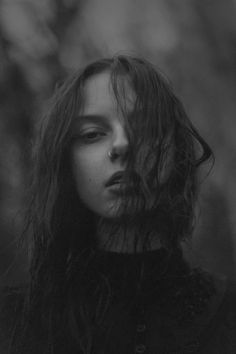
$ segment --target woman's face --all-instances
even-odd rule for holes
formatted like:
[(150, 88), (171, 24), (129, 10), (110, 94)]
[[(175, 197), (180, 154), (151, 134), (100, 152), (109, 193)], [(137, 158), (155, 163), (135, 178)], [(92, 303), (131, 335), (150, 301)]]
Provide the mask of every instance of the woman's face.
[[(75, 119), (72, 128), (73, 143), (72, 146), (72, 170), (78, 195), (87, 208), (98, 215), (107, 218), (115, 217), (123, 195), (125, 186), (122, 182), (122, 174), (126, 167), (126, 158), (129, 147), (123, 116), (119, 109), (110, 84), (110, 72), (103, 72), (92, 77), (87, 80), (84, 87), (84, 108)], [(131, 111), (133, 107), (134, 99), (134, 94), (130, 87), (126, 84), (127, 109)]]

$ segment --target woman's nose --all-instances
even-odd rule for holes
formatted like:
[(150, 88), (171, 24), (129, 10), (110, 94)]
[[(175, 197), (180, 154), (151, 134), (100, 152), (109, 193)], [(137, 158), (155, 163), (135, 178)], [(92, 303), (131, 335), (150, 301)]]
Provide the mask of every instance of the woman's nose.
[(112, 160), (118, 159), (122, 159), (122, 160), (126, 159), (128, 151), (129, 145), (127, 134), (123, 126), (120, 126), (116, 131), (114, 134), (114, 137), (109, 155)]

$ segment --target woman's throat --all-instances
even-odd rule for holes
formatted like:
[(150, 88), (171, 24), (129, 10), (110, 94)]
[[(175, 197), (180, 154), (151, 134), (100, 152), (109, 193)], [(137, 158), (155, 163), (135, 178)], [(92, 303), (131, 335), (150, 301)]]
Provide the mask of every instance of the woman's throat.
[(108, 219), (100, 219), (97, 225), (97, 231), (96, 236), (98, 247), (103, 250), (108, 251), (120, 253), (141, 253), (141, 252), (153, 250), (161, 248), (162, 246), (159, 235), (157, 233), (149, 231), (147, 227), (146, 231), (140, 232), (132, 225), (121, 225), (120, 222)]

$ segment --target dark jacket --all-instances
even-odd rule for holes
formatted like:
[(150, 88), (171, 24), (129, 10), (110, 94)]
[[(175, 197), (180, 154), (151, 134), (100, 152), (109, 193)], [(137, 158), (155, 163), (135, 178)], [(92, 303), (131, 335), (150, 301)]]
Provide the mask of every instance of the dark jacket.
[[(206, 276), (208, 280), (204, 280), (204, 273), (192, 273), (183, 277), (178, 277), (178, 270), (170, 271), (171, 276), (165, 277), (165, 281), (157, 275), (156, 262), (148, 261), (148, 266), (144, 267), (145, 284), (140, 287), (138, 297), (136, 286), (137, 263), (130, 265), (130, 260), (124, 257), (115, 261), (110, 259), (101, 262), (102, 271), (113, 278), (112, 288), (114, 296), (104, 321), (94, 336), (94, 354), (129, 354), (133, 353), (142, 354), (188, 354), (192, 353), (207, 354), (231, 354), (236, 353), (236, 285), (224, 278)], [(1, 302), (0, 354), (8, 354), (9, 344), (14, 333), (14, 324), (18, 316), (22, 301), (22, 288), (11, 288), (4, 291)], [(43, 343), (39, 341), (36, 345), (32, 344), (31, 354), (44, 354), (48, 353)], [(69, 354), (66, 344), (61, 342), (54, 354)], [(107, 267), (112, 262), (115, 267)], [(152, 282), (158, 277), (159, 281)], [(125, 279), (122, 284), (120, 278)], [(127, 274), (127, 269), (132, 269)], [(210, 278), (209, 286), (207, 285)]]

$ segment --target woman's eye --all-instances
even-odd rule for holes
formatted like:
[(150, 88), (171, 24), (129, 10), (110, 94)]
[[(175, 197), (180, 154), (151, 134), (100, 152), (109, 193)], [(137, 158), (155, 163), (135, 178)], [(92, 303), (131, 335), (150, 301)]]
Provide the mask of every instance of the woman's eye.
[(85, 132), (80, 134), (80, 139), (86, 142), (86, 141), (89, 142), (95, 141), (104, 136), (105, 136), (105, 132), (101, 131), (88, 131), (90, 132)]

